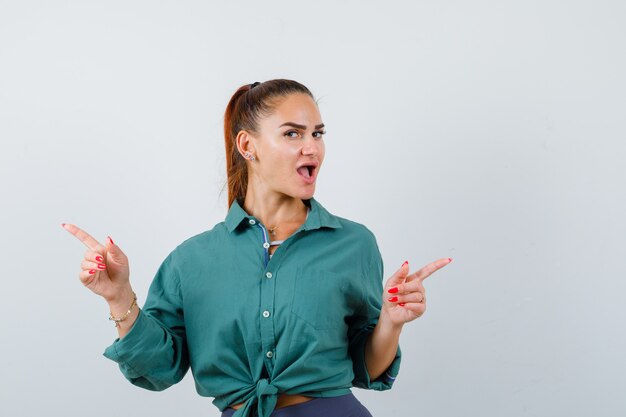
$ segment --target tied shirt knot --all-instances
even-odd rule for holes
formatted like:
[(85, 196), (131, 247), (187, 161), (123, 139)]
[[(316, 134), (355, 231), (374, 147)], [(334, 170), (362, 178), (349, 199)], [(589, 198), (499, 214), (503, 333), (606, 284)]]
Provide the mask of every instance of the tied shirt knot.
[(277, 387), (273, 386), (268, 378), (261, 378), (256, 385), (255, 394), (247, 400), (245, 404), (234, 413), (232, 417), (254, 417), (252, 412), (255, 402), (257, 405), (257, 409), (258, 417), (269, 417), (274, 409), (276, 405), (278, 397), (278, 391)]

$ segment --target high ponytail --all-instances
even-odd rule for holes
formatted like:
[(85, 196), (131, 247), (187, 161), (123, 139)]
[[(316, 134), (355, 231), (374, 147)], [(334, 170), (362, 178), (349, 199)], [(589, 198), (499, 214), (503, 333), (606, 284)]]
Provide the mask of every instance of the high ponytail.
[(238, 88), (231, 98), (226, 108), (224, 119), (224, 131), (227, 179), (226, 184), (228, 188), (228, 208), (237, 199), (240, 205), (243, 206), (248, 184), (248, 169), (246, 160), (240, 153), (236, 144), (236, 137), (241, 130), (245, 130), (253, 134), (258, 134), (258, 123), (260, 118), (270, 116), (280, 101), (276, 100), (292, 93), (302, 93), (307, 94), (314, 99), (313, 95), (307, 87), (293, 80), (281, 79), (275, 79), (261, 83), (247, 84)]

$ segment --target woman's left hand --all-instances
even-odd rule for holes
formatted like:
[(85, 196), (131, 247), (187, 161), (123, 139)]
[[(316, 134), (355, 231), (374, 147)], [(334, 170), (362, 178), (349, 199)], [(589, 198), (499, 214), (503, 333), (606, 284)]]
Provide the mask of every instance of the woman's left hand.
[(451, 262), (452, 258), (442, 258), (429, 264), (408, 276), (409, 267), (407, 261), (402, 265), (400, 269), (389, 278), (384, 286), (381, 316), (384, 314), (393, 325), (400, 326), (417, 318), (424, 314), (426, 307), (425, 289), (423, 285), (423, 280)]

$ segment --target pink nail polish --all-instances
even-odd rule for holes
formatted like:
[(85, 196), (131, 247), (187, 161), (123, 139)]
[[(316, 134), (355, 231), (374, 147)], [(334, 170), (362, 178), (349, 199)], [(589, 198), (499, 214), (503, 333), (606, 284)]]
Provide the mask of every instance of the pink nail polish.
[(98, 269), (104, 270), (106, 267), (104, 264), (98, 264)]
[(404, 303), (398, 303), (398, 305), (403, 306), (406, 304)]
[(114, 243), (111, 237), (109, 236), (107, 236), (109, 240), (111, 243), (111, 244), (115, 244)]
[(101, 256), (96, 256), (96, 261), (101, 262), (103, 261), (103, 257)]
[(91, 269), (93, 270), (89, 270), (89, 274), (92, 275), (95, 273), (95, 270)]
[(390, 297), (389, 296), (388, 301), (393, 302), (394, 302), (398, 300), (398, 297), (396, 296), (392, 296), (394, 297)]
[(392, 293), (397, 293), (398, 291), (398, 287), (393, 287), (389, 289), (388, 292), (394, 294)]
[(451, 262), (452, 260), (452, 258), (448, 258), (448, 261)]
[(408, 264), (408, 261), (406, 261), (402, 264), (402, 268), (403, 267)]

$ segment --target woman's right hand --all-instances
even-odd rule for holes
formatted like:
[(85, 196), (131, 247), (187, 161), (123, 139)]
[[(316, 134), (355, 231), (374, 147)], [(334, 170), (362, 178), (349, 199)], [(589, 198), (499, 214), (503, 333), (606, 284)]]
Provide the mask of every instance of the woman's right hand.
[(116, 302), (129, 294), (130, 285), (129, 278), (129, 265), (128, 258), (116, 244), (108, 237), (106, 245), (102, 245), (94, 238), (86, 232), (72, 224), (61, 224), (67, 231), (77, 237), (88, 249), (85, 253), (81, 266), (82, 271), (79, 274), (80, 281), (88, 288), (95, 293), (103, 297), (107, 302), (112, 303)]

